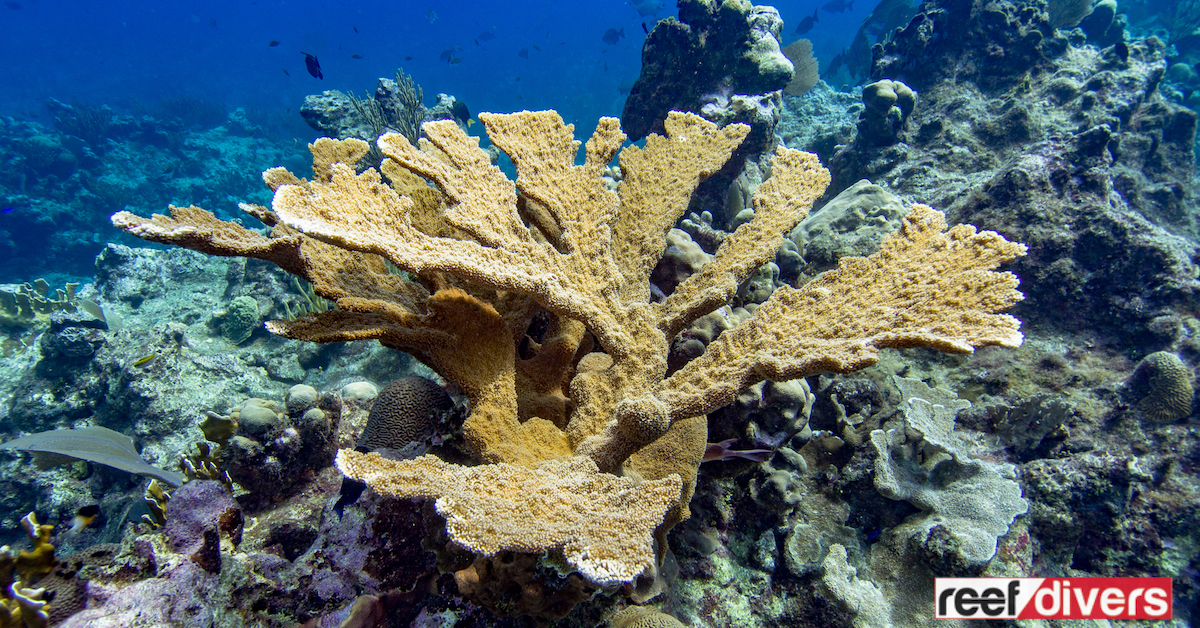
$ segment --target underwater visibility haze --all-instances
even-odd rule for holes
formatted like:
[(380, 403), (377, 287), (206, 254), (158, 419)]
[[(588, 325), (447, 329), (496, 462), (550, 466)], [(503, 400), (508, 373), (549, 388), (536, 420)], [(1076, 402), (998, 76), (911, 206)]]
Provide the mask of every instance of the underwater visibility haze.
[(1200, 432), (1195, 369), (1200, 359), (1200, 215), (1196, 133), (1200, 98), (1200, 0), (793, 0), (758, 6), (746, 0), (459, 3), (311, 2), (107, 3), (5, 0), (0, 14), (0, 628), (237, 627), (897, 628), (955, 626), (1193, 626), (1200, 618)]

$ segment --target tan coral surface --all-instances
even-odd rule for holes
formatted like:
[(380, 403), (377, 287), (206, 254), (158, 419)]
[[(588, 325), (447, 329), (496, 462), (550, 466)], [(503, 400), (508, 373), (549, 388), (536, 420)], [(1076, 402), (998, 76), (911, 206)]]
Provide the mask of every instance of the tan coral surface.
[(500, 551), (537, 552), (560, 547), (569, 563), (592, 581), (602, 585), (629, 582), (649, 568), (653, 557), (651, 533), (662, 520), (664, 510), (678, 500), (681, 484), (678, 475), (639, 484), (630, 479), (599, 473), (590, 459), (575, 457), (546, 462), (534, 469), (505, 464), (466, 467), (450, 464), (430, 455), (407, 461), (388, 460), (375, 453), (364, 454), (344, 449), (337, 456), (338, 468), (348, 477), (365, 482), (377, 492), (394, 497), (422, 497), (436, 499), (436, 509), (446, 520), (447, 531), (457, 544), (486, 556)]

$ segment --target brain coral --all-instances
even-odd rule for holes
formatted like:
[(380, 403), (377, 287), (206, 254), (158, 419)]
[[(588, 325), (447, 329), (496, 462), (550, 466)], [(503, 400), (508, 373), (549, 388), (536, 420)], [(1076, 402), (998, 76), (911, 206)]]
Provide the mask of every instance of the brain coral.
[(453, 407), (453, 402), (447, 393), (435, 382), (423, 377), (414, 376), (397, 379), (391, 382), (379, 393), (371, 410), (358, 446), (370, 449), (384, 448), (399, 449), (411, 442), (422, 440), (433, 434), (441, 414)]
[(610, 625), (614, 628), (684, 628), (683, 624), (673, 617), (660, 612), (652, 608), (637, 606), (630, 606), (616, 614), (611, 620)]
[(1137, 406), (1147, 418), (1160, 422), (1172, 422), (1191, 414), (1194, 389), (1191, 382), (1192, 374), (1190, 370), (1175, 353), (1160, 351), (1146, 356), (1138, 366), (1131, 378), (1131, 385), (1147, 391)]

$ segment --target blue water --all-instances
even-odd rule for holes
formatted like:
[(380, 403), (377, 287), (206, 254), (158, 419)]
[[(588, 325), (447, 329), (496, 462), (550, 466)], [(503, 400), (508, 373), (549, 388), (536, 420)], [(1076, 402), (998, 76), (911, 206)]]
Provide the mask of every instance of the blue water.
[[(456, 95), (475, 112), (555, 108), (569, 121), (589, 130), (600, 115), (620, 115), (624, 97), (619, 88), (631, 85), (639, 73), (643, 25), (675, 14), (674, 2), (667, 2), (657, 14), (642, 16), (629, 2), (236, 2), (170, 3), (139, 1), (98, 3), (51, 0), (12, 0), (0, 6), (0, 115), (45, 115), (41, 105), (47, 97), (116, 106), (132, 98), (150, 102), (182, 93), (236, 107), (298, 110), (304, 96), (330, 88), (361, 93), (401, 67), (424, 88), (428, 105), (438, 91)], [(824, 63), (845, 46), (875, 4), (859, 1), (846, 13), (821, 12), (819, 24), (807, 35)], [(827, 0), (774, 3), (786, 20), (784, 43), (792, 41), (795, 24)], [(323, 70), (323, 81), (306, 74), (302, 51), (317, 55)], [(624, 37), (610, 47), (601, 38), (609, 28), (624, 29)], [(462, 62), (452, 66), (438, 57), (446, 49)], [(495, 34), (492, 41), (478, 40), (485, 31)], [(517, 55), (526, 48), (529, 59)]]

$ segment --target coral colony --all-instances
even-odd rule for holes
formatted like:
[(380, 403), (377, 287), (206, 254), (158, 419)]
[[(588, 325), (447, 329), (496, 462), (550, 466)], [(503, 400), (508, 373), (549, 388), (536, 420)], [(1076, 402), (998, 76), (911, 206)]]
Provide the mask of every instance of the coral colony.
[[(63, 251), (60, 263), (95, 274), (91, 284), (37, 278), (0, 287), (6, 505), (0, 627), (238, 626), (931, 627), (991, 607), (971, 577), (998, 578), (996, 614), (1016, 618), (1020, 590), (1044, 613), (1052, 591), (1057, 623), (1100, 576), (1145, 577), (1145, 591), (1111, 586), (1138, 618), (1187, 627), (1200, 609), (1196, 492), (1200, 477), (1193, 366), (1200, 355), (1196, 151), (1197, 55), (1183, 32), (1200, 22), (1181, 4), (1157, 35), (1129, 22), (1116, 5), (1033, 0), (882, 2), (831, 65), (815, 42), (784, 34), (818, 34), (854, 3), (807, 7), (787, 30), (777, 9), (737, 0), (680, 0), (677, 15), (652, 23), (663, 3), (635, 2), (641, 24), (596, 31), (611, 54), (643, 35), (641, 76), (627, 87), (621, 118), (601, 117), (585, 141), (557, 110), (481, 113), (448, 93), (431, 101), (403, 69), (362, 97), (332, 90), (308, 97), (299, 115), (321, 134), (301, 160), (239, 113), (185, 99), (138, 117), (76, 102), (51, 104), (55, 127), (3, 118), (5, 220), (25, 220), (26, 207), (61, 207), (61, 235), (12, 244), (52, 249), (103, 219), (112, 241)], [(508, 36), (493, 28), (444, 52), (439, 68), (467, 68), (472, 54)], [(333, 83), (342, 59), (305, 53), (306, 81)], [(529, 43), (512, 60), (532, 69), (543, 50)]]

